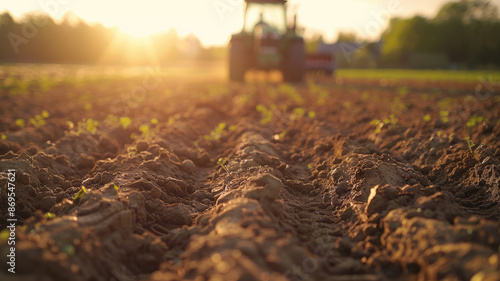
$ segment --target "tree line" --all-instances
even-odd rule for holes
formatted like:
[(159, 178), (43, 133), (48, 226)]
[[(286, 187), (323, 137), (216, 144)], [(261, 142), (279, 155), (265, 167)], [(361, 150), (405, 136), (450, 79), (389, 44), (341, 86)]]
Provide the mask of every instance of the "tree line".
[[(486, 0), (460, 0), (454, 2), (450, 2), (443, 5), (435, 16), (430, 18), (417, 15), (410, 18), (392, 18), (386, 30), (381, 34), (379, 44), (381, 50), (374, 51), (374, 43), (364, 43), (365, 47), (360, 49), (355, 53), (351, 63), (347, 63), (340, 58), (341, 67), (367, 67), (371, 66), (397, 68), (451, 68), (455, 69), (500, 68), (500, 23), (498, 7)], [(351, 41), (357, 41), (352, 37), (342, 33), (338, 40)]]
[(59, 23), (54, 21), (48, 14), (29, 14), (24, 16), (22, 20), (16, 21), (7, 11), (0, 15), (0, 63), (28, 62), (33, 63), (65, 63), (88, 64), (153, 64), (169, 62), (176, 60), (189, 58), (204, 59), (213, 59), (221, 56), (221, 48), (203, 48), (199, 40), (193, 34), (181, 39), (174, 28), (166, 32), (149, 36), (147, 40), (138, 40), (121, 32), (118, 28), (109, 28), (99, 24), (90, 25), (73, 15), (69, 14)]

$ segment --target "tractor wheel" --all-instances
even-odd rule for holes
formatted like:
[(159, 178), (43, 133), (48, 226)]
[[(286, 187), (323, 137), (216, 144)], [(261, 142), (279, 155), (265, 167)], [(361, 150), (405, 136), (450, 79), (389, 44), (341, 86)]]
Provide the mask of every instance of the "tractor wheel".
[(305, 68), (306, 57), (304, 44), (303, 40), (292, 41), (289, 47), (288, 51), (285, 57), (283, 72), (283, 77), (285, 82), (302, 82), (305, 72)]
[(238, 81), (240, 82), (244, 80), (245, 73), (247, 69), (247, 56), (245, 47), (244, 43), (240, 40), (236, 40), (232, 39), (230, 48), (229, 67), (229, 76), (231, 81)]

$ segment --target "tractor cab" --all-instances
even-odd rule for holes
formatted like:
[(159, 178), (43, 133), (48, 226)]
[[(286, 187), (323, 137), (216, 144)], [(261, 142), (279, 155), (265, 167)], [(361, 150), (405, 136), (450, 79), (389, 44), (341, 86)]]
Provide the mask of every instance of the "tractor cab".
[(247, 1), (245, 12), (245, 16), (243, 32), (252, 33), (258, 25), (263, 24), (267, 25), (269, 29), (279, 34), (284, 34), (287, 28), (286, 19), (285, 14), (286, 16), (285, 2), (281, 1)]
[(241, 32), (232, 36), (230, 43), (230, 48), (229, 69), (230, 79), (234, 81), (243, 81), (245, 73), (249, 70), (281, 70), (285, 81), (301, 81), (305, 70), (305, 52), (303, 39), (295, 33), (295, 28), (289, 28), (287, 25), (287, 17), (286, 0), (246, 0), (244, 16), (244, 25)]

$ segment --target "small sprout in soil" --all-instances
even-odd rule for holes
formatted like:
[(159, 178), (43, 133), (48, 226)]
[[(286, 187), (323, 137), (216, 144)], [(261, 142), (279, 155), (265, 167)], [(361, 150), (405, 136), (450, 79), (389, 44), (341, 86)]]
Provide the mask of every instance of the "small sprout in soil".
[(398, 120), (397, 119), (394, 114), (390, 114), (389, 118), (384, 119), (383, 123), (386, 124), (396, 125)]
[(45, 218), (51, 220), (49, 219), (54, 219), (56, 216), (54, 213), (48, 212), (44, 214), (44, 216)]
[(468, 228), (467, 230), (467, 234), (470, 235), (474, 234), (473, 233), (473, 229), (472, 228)]
[(123, 129), (127, 129), (127, 128), (131, 123), (132, 121), (130, 117), (120, 117), (119, 121), (123, 128)]
[(172, 126), (175, 122), (174, 116), (173, 118), (171, 115), (168, 119), (168, 123), (167, 124), (168, 126)]
[(84, 194), (87, 194), (87, 192), (84, 186), (82, 186), (80, 190), (78, 192), (74, 198), (74, 202), (78, 202)]
[(113, 184), (113, 187), (117, 193), (119, 193), (120, 187), (115, 184)]
[(193, 143), (196, 148), (199, 148), (199, 141), (194, 141)]
[(370, 126), (375, 127), (375, 131), (373, 133), (376, 135), (380, 134), (381, 131), (382, 133), (382, 129), (385, 125), (390, 124), (396, 124), (397, 120), (392, 113), (390, 118), (383, 119), (385, 120), (383, 121), (381, 121), (377, 119), (373, 120), (370, 122)]
[(157, 125), (159, 122), (157, 118), (152, 118), (150, 121), (151, 124), (153, 125)]
[(423, 121), (426, 122), (430, 122), (431, 120), (431, 116), (428, 114), (424, 116)]
[(381, 121), (377, 119), (372, 120), (369, 124), (370, 124), (370, 125), (375, 127), (378, 126)]
[(84, 106), (83, 106), (86, 111), (91, 111), (93, 107), (92, 104), (88, 103), (85, 103)]
[(148, 138), (150, 136), (151, 132), (149, 126), (150, 125), (144, 124), (143, 124), (139, 126), (139, 131), (141, 131), (141, 136), (144, 138)]
[[(373, 120), (370, 123), (371, 126), (375, 127), (375, 129), (374, 134), (376, 135), (380, 133), (382, 128), (384, 127), (385, 123), (377, 119)], [(389, 121), (390, 123), (390, 120)]]
[(220, 165), (228, 174), (229, 172), (229, 171), (226, 165), (225, 165), (227, 161), (225, 159), (221, 158), (219, 158), (217, 162), (217, 165)]
[(237, 127), (235, 125), (231, 125), (230, 127), (229, 125), (229, 131), (232, 132), (236, 131)]
[(15, 124), (21, 128), (24, 128), (25, 127), (25, 123), (24, 119), (16, 119), (15, 122)]
[(45, 119), (47, 119), (50, 115), (47, 110), (43, 110), (41, 114), (41, 117)]
[(313, 168), (311, 164), (307, 164), (308, 171), (309, 169), (311, 171)]
[(226, 127), (226, 123), (219, 123), (210, 133), (210, 135), (205, 135), (204, 138), (209, 141), (212, 140), (216, 140), (220, 139), (220, 138), (224, 132), (224, 130)]
[(441, 137), (443, 132), (440, 130), (436, 132), (436, 135), (439, 137)]
[(305, 109), (298, 107), (299, 108), (294, 108), (292, 112), (291, 120), (295, 120), (299, 119), (304, 116), (305, 112), (306, 113)]
[(97, 132), (97, 128), (99, 124), (99, 122), (90, 118), (86, 121), (86, 128), (87, 132), (92, 133), (90, 134), (95, 134)]
[(7, 136), (6, 135), (2, 133), (0, 136), (1, 140), (6, 140), (7, 138)]
[(472, 141), (470, 137), (466, 137), (465, 139), (467, 143), (469, 149), (471, 153), (473, 152), (472, 150), (472, 146), (473, 148), (476, 144)]
[(259, 112), (261, 112), (262, 119), (261, 120), (261, 124), (265, 125), (271, 122), (272, 118), (273, 118), (273, 114), (272, 110), (274, 105), (271, 106), (271, 109), (269, 109), (264, 105), (260, 104), (256, 106), (256, 110)]
[(315, 119), (317, 115), (316, 116), (316, 112), (312, 111), (309, 111), (308, 113), (308, 117), (311, 119)]
[(466, 127), (473, 127), (480, 123), (484, 122), (482, 121), (486, 121), (488, 120), (481, 116), (478, 116), (474, 115), (470, 117), (466, 125), (468, 126)]
[(448, 123), (449, 121), (449, 112), (447, 111), (440, 111), (440, 118), (443, 123)]

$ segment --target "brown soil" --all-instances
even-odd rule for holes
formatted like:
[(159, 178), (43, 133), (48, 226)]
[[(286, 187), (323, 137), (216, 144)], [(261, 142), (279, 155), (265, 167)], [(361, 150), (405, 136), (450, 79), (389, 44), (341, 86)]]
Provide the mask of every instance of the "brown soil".
[[(0, 143), (0, 164), (2, 171), (16, 168), (16, 275), (10, 274), (5, 260), (9, 247), (5, 241), (0, 242), (0, 280), (359, 280), (500, 280), (500, 148), (500, 105), (497, 93), (475, 92), (475, 84), (403, 81), (389, 84), (383, 81), (339, 80), (314, 77), (310, 82), (291, 86), (260, 81), (243, 84), (192, 82), (165, 79), (141, 95), (130, 95), (142, 81), (133, 79), (76, 86), (65, 84), (54, 87), (42, 95), (2, 95), (0, 129), (7, 138)], [(14, 121), (19, 118), (28, 119), (44, 110), (51, 113), (44, 126), (19, 128)], [(0, 227), (7, 227), (7, 173), (1, 176)], [(69, 129), (67, 121), (78, 122), (89, 118), (98, 121), (97, 131)], [(132, 118), (127, 129), (107, 114)], [(151, 134), (141, 136), (141, 124), (147, 124)], [(82, 185), (88, 190), (80, 199), (74, 200)], [(476, 144), (469, 148), (464, 137), (469, 137)], [(484, 118), (472, 124), (475, 115)]]

